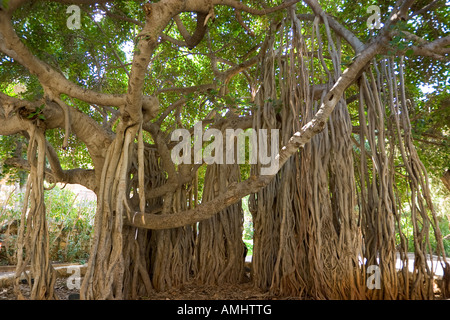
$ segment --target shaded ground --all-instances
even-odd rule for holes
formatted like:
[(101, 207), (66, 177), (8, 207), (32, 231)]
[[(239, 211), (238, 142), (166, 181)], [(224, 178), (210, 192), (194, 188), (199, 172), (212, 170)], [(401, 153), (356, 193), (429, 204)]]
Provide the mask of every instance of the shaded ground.
[[(236, 285), (208, 286), (203, 286), (193, 283), (189, 283), (177, 289), (171, 289), (165, 292), (155, 292), (147, 297), (140, 297), (144, 300), (301, 300), (297, 297), (280, 297), (272, 295), (267, 292), (263, 292), (257, 288), (255, 288), (249, 278), (251, 274), (247, 273), (247, 277), (246, 282)], [(69, 295), (79, 293), (78, 289), (69, 289), (68, 283), (69, 279), (67, 277), (73, 273), (67, 269), (75, 265), (55, 265), (57, 271), (59, 275), (58, 279), (56, 280), (55, 291), (60, 300), (68, 300)], [(0, 267), (0, 300), (16, 300), (14, 293), (11, 278), (14, 274), (14, 268)], [(433, 268), (439, 279), (442, 275), (442, 269), (434, 256), (430, 262), (430, 258), (427, 263), (431, 266), (431, 261), (433, 261)], [(413, 270), (414, 254), (408, 254), (409, 261), (408, 265), (411, 272)], [(25, 284), (21, 284), (22, 290), (25, 296), (29, 296), (29, 286)], [(437, 299), (441, 299), (438, 281), (437, 281), (434, 288)], [(84, 275), (85, 266), (78, 265), (81, 270), (81, 276)], [(397, 261), (397, 268), (401, 267), (400, 261)], [(9, 276), (8, 283), (6, 281)]]
[[(147, 297), (142, 297), (143, 300), (276, 300), (280, 299), (287, 300), (299, 300), (299, 297), (286, 297), (280, 298), (261, 291), (253, 287), (251, 283), (249, 282), (238, 285), (222, 286), (200, 286), (193, 284), (188, 284), (178, 289), (174, 289), (164, 292), (155, 293)], [(58, 278), (56, 282), (55, 289), (57, 295), (60, 300), (67, 300), (70, 294), (78, 293), (78, 290), (69, 290), (67, 286), (67, 279)], [(7, 286), (9, 287), (0, 288), (0, 300), (16, 300), (12, 286)], [(28, 285), (21, 284), (21, 287), (27, 297), (29, 294), (29, 290)]]
[[(298, 300), (298, 297), (284, 297), (282, 298), (274, 296), (255, 288), (250, 280), (250, 274), (248, 271), (244, 283), (236, 285), (208, 286), (202, 286), (195, 283), (188, 283), (177, 289), (173, 289), (163, 292), (154, 292), (149, 296), (140, 298), (144, 300), (276, 300), (280, 299), (287, 300)], [(54, 265), (55, 269), (58, 273), (58, 277), (56, 281), (55, 292), (60, 300), (69, 300), (69, 295), (79, 293), (78, 289), (69, 289), (69, 284), (74, 284), (73, 277), (67, 278), (74, 273), (68, 269), (76, 265)], [(0, 267), (0, 300), (16, 300), (14, 293), (13, 286), (14, 267)], [(22, 280), (26, 283), (20, 285), (24, 296), (29, 297), (30, 289), (25, 280)], [(78, 265), (80, 269), (81, 278), (79, 283), (81, 283), (86, 269), (86, 265)]]
[[(55, 291), (57, 295), (60, 300), (68, 300), (69, 295), (74, 293), (78, 293), (78, 290), (69, 290), (66, 284), (66, 279), (58, 278), (55, 285)], [(13, 289), (12, 285), (6, 287), (0, 288), (0, 300), (16, 300)], [(24, 296), (29, 297), (30, 291), (29, 286), (25, 284), (20, 284)]]
[[(303, 300), (298, 297), (281, 297), (273, 295), (255, 288), (251, 282), (234, 285), (210, 286), (202, 286), (192, 283), (187, 284), (177, 289), (171, 289), (165, 292), (155, 292), (146, 297), (141, 297), (141, 300)], [(67, 279), (63, 278), (56, 279), (55, 292), (60, 300), (70, 300), (69, 295), (74, 294), (78, 294), (79, 290), (75, 289), (69, 290), (67, 284)], [(16, 300), (12, 285), (0, 288), (0, 300)], [(25, 284), (21, 284), (22, 291), (26, 297), (29, 297), (29, 287)], [(436, 299), (441, 300), (440, 290), (435, 286)]]
[(148, 297), (144, 297), (141, 299), (160, 300), (299, 300), (299, 297), (279, 297), (263, 292), (253, 286), (251, 282), (237, 285), (207, 286), (201, 286), (193, 284), (188, 284), (177, 290), (173, 289), (166, 292), (155, 293)]

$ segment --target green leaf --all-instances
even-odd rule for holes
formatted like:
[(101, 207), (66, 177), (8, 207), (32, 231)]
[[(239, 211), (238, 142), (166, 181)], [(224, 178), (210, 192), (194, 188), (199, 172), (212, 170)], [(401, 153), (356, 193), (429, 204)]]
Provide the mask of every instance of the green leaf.
[(10, 0), (0, 0), (0, 8), (8, 9), (9, 8), (9, 4)]
[(413, 49), (408, 49), (405, 53), (405, 55), (409, 56), (413, 55), (414, 51)]

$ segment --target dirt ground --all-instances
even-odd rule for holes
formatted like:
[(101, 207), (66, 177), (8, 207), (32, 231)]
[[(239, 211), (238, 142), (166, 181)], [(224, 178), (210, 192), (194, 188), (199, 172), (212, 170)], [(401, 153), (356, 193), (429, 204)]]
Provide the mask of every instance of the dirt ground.
[[(278, 297), (254, 288), (251, 282), (248, 282), (237, 285), (221, 286), (201, 286), (191, 283), (183, 286), (177, 289), (172, 289), (165, 292), (155, 292), (151, 295), (146, 297), (141, 297), (142, 300), (299, 300), (299, 297)], [(75, 289), (69, 290), (67, 286), (67, 279), (61, 278), (56, 279), (55, 291), (60, 300), (68, 300), (70, 294), (75, 294), (79, 292)], [(0, 288), (0, 300), (16, 300), (12, 286)], [(20, 284), (25, 296), (29, 297), (29, 286), (25, 284)]]
[[(68, 300), (68, 295), (78, 293), (78, 290), (72, 290), (68, 289), (67, 284), (66, 285), (67, 280), (59, 277), (56, 281), (55, 288), (56, 294), (59, 300)], [(0, 300), (16, 300), (13, 289), (13, 285), (1, 288), (0, 289)], [(26, 284), (21, 284), (21, 289), (25, 297), (29, 298), (30, 292), (30, 287)]]
[[(303, 300), (298, 297), (281, 297), (273, 295), (267, 292), (263, 292), (254, 286), (248, 279), (246, 282), (236, 285), (208, 286), (204, 286), (193, 283), (186, 284), (179, 288), (170, 290), (163, 292), (153, 292), (150, 296), (140, 297), (140, 300)], [(59, 300), (70, 300), (69, 295), (78, 294), (80, 290), (74, 289), (69, 289), (67, 283), (67, 278), (60, 277), (56, 279), (55, 290), (57, 296)], [(0, 287), (0, 300), (16, 300), (12, 285), (4, 287)], [(24, 296), (28, 298), (31, 290), (27, 284), (20, 284)], [(435, 292), (437, 301), (442, 299), (437, 285), (435, 283)]]
[[(298, 297), (279, 297), (259, 290), (253, 287), (252, 283), (248, 282), (237, 285), (221, 286), (201, 286), (191, 283), (184, 286), (178, 289), (172, 289), (165, 292), (155, 292), (149, 296), (139, 298), (142, 300), (302, 300)], [(72, 290), (68, 289), (66, 283), (67, 279), (59, 278), (56, 281), (55, 290), (59, 300), (69, 300), (69, 295), (79, 293), (77, 289)], [(12, 286), (0, 288), (0, 300), (16, 300)], [(21, 284), (22, 291), (26, 297), (29, 297), (29, 286)], [(442, 298), (438, 291), (435, 298), (440, 301)]]
[(188, 284), (177, 290), (173, 289), (166, 292), (155, 293), (148, 297), (144, 297), (141, 299), (160, 300), (299, 300), (299, 297), (278, 297), (265, 292), (263, 292), (253, 287), (252, 283), (242, 283), (244, 284), (225, 286), (200, 286), (192, 284)]

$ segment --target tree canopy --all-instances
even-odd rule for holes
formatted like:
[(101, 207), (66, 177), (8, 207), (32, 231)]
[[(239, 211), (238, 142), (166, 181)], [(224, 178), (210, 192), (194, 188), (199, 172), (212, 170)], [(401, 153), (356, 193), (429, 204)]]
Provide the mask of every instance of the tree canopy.
[[(30, 200), (23, 205), (36, 214), (21, 218), (41, 227), (34, 233), (23, 225), (18, 277), (29, 260), (43, 277), (33, 290), (34, 298), (50, 298), (53, 284), (51, 269), (39, 269), (47, 246), (33, 247), (31, 240), (45, 233), (44, 183), (79, 183), (96, 192), (98, 199), (95, 232), (87, 275), (81, 290), (83, 298), (130, 298), (152, 288), (163, 290), (188, 280), (193, 273), (202, 282), (238, 281), (242, 274), (242, 198), (248, 195), (255, 225), (254, 279), (257, 286), (283, 294), (304, 294), (315, 297), (373, 298), (378, 294), (364, 294), (364, 282), (353, 273), (361, 254), (370, 264), (382, 259), (386, 287), (377, 298), (430, 298), (430, 284), (419, 289), (417, 283), (429, 279), (426, 266), (417, 267), (416, 284), (402, 291), (409, 279), (405, 271), (402, 281), (392, 268), (399, 247), (406, 253), (412, 243), (418, 259), (425, 259), (426, 252), (446, 256), (437, 214), (430, 197), (429, 176), (436, 181), (450, 168), (450, 98), (449, 61), (450, 45), (448, 5), (444, 0), (354, 1), (167, 0), (145, 1), (54, 0), (50, 1), (0, 0), (0, 140), (1, 175), (17, 179), (20, 172), (31, 172), (27, 183)], [(202, 121), (203, 129), (280, 130), (276, 172), (261, 174), (262, 165), (249, 162), (240, 164), (174, 163), (170, 154), (178, 142), (171, 138), (176, 129), (187, 129), (194, 137), (196, 124)], [(342, 264), (343, 284), (336, 284), (327, 264)], [(414, 235), (408, 239), (402, 231), (402, 219), (409, 219), (414, 226)], [(373, 29), (371, 5), (378, 7), (380, 27)], [(324, 266), (313, 271), (305, 266), (316, 263)], [(208, 252), (224, 253), (209, 261)], [(204, 140), (203, 153), (214, 144)], [(430, 236), (437, 245), (430, 252)], [(174, 259), (167, 265), (164, 259), (170, 255)]]

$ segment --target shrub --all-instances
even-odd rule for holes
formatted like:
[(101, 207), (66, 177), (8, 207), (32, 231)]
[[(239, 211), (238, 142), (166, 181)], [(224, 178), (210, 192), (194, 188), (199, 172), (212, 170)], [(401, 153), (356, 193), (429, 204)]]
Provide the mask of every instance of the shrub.
[[(78, 199), (76, 194), (72, 191), (56, 187), (44, 194), (49, 232), (50, 252), (50, 258), (52, 261), (65, 262), (78, 262), (82, 263), (86, 262), (89, 256), (90, 243), (96, 206), (95, 201), (90, 201)], [(23, 192), (16, 195), (11, 195), (6, 202), (0, 205), (0, 230), (4, 248), (2, 250), (0, 256), (0, 264), (15, 264), (15, 252), (17, 237), (17, 228), (11, 228), (12, 225), (16, 225), (21, 216), (21, 208), (23, 201)]]

